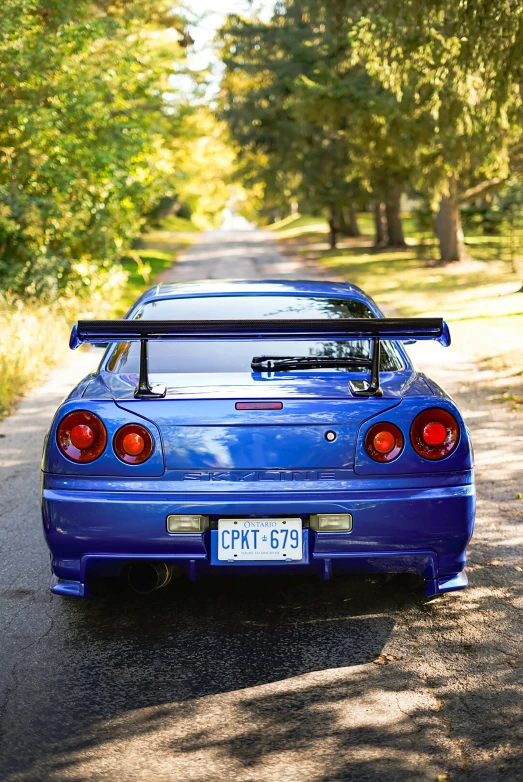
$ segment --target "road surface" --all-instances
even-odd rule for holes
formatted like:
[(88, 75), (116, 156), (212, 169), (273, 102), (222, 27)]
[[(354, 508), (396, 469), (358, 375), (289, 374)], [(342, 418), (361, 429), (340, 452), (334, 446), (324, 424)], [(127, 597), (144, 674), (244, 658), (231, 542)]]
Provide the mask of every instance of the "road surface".
[[(43, 435), (61, 398), (94, 363), (96, 352), (77, 354), (0, 426), (0, 500), (1, 712), (0, 777), (1, 781), (186, 782), (320, 782), (406, 780), (482, 781), (523, 779), (522, 631), (523, 581), (523, 501), (514, 498), (522, 489), (523, 417), (489, 400), (488, 382), (467, 363), (467, 357), (436, 347), (416, 353), (419, 361), (456, 394), (473, 432), (479, 473), (478, 527), (470, 553), (470, 590), (425, 603), (419, 589), (357, 577), (338, 578), (326, 583), (310, 578), (233, 581), (221, 578), (192, 584), (180, 581), (145, 598), (126, 591), (91, 602), (70, 601), (49, 595), (49, 559), (41, 534), (39, 510), (39, 464)], [(167, 276), (171, 279), (313, 277), (315, 271), (279, 254), (267, 233), (204, 234)]]

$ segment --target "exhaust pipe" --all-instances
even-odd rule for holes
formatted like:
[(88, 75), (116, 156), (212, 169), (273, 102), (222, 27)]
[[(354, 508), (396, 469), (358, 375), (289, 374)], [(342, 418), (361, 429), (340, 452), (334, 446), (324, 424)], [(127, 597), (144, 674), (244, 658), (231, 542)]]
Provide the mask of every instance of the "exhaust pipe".
[(167, 585), (171, 580), (173, 574), (173, 570), (172, 566), (164, 562), (149, 562), (138, 562), (131, 565), (128, 572), (128, 582), (131, 588), (136, 592), (140, 594), (148, 594)]

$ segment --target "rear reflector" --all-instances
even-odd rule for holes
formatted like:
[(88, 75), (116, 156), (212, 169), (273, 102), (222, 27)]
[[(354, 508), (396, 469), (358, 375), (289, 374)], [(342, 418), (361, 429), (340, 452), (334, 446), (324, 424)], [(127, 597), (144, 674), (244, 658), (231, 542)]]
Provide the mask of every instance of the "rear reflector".
[(279, 410), (283, 409), (283, 402), (237, 402), (234, 407), (238, 410)]

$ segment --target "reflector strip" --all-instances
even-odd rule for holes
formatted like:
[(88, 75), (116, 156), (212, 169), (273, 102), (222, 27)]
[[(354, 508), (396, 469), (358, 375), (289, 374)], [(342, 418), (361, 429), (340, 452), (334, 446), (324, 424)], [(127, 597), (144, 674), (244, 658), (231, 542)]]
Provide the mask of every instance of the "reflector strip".
[(237, 402), (234, 407), (238, 410), (279, 410), (283, 409), (283, 402)]

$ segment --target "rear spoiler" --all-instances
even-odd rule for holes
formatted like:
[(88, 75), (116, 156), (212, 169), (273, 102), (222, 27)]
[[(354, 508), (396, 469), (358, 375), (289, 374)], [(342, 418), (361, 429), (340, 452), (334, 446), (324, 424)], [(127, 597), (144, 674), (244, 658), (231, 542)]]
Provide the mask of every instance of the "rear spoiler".
[(164, 397), (166, 392), (164, 386), (150, 386), (148, 378), (147, 343), (151, 340), (201, 339), (234, 340), (266, 339), (275, 340), (286, 340), (291, 337), (300, 340), (317, 339), (346, 340), (369, 339), (374, 342), (371, 360), (362, 361), (362, 365), (370, 366), (370, 382), (364, 381), (361, 388), (351, 383), (353, 393), (360, 396), (379, 395), (380, 339), (405, 341), (410, 340), (434, 340), (445, 346), (450, 346), (451, 340), (448, 326), (442, 318), (370, 318), (366, 319), (307, 319), (287, 320), (283, 319), (162, 321), (158, 320), (81, 320), (73, 327), (70, 340), (70, 349), (75, 349), (84, 343), (99, 344), (114, 342), (140, 341), (140, 380), (134, 395), (138, 398)]

